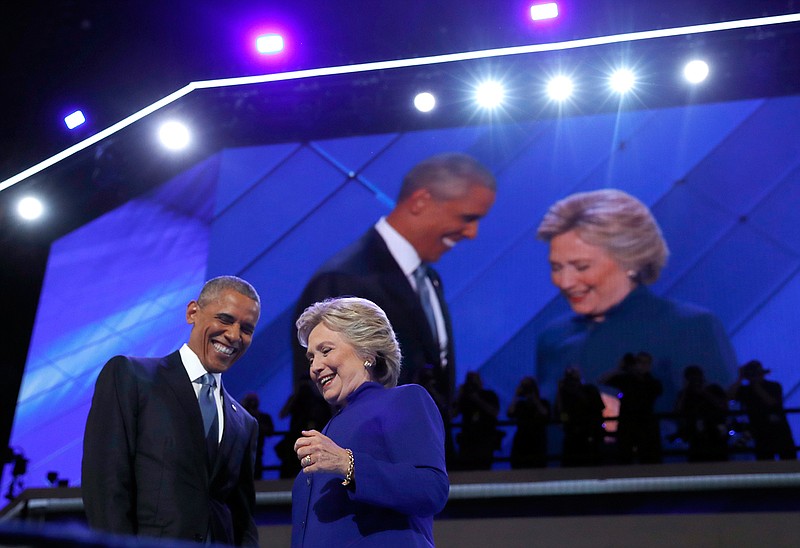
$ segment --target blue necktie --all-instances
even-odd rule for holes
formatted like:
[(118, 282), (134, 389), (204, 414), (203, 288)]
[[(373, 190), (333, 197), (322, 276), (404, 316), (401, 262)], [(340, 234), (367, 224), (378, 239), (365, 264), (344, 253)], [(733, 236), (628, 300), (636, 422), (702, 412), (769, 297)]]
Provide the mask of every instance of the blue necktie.
[(214, 390), (216, 386), (216, 382), (212, 374), (207, 373), (198, 380), (202, 386), (199, 393), (198, 399), (203, 419), (206, 437), (210, 447), (217, 447), (219, 431), (218, 426), (218, 420), (216, 400), (214, 396)]
[(434, 341), (438, 344), (438, 330), (435, 316), (431, 300), (433, 299), (427, 282), (428, 274), (428, 268), (425, 263), (421, 263), (419, 267), (414, 272), (414, 276), (416, 281), (417, 289), (421, 304), (426, 316)]

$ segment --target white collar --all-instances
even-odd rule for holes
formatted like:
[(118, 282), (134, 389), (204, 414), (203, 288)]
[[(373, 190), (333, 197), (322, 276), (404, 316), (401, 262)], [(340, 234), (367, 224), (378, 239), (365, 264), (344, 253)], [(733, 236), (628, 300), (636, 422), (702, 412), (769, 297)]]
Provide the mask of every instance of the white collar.
[[(184, 344), (179, 350), (182, 362), (189, 378), (193, 382), (197, 381), (197, 380), (208, 372), (204, 367), (196, 353), (186, 344)], [(221, 387), (221, 373), (212, 373), (217, 383), (217, 387)]]
[(375, 225), (375, 229), (384, 240), (390, 253), (398, 264), (403, 272), (407, 277), (411, 277), (413, 273), (421, 264), (421, 260), (415, 248), (394, 228), (389, 224), (385, 217), (381, 217)]

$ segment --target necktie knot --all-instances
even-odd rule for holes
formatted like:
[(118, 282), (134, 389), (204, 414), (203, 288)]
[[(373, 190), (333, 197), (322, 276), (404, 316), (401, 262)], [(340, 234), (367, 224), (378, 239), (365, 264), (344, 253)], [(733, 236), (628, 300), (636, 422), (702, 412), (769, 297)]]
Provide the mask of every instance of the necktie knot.
[(197, 382), (204, 386), (208, 386), (212, 388), (216, 388), (216, 381), (214, 377), (211, 373), (207, 373), (200, 377)]

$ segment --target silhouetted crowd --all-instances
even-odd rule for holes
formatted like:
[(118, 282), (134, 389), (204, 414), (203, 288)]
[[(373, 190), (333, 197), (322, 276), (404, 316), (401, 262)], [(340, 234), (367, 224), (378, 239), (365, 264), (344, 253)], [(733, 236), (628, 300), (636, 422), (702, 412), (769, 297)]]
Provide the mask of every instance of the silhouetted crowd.
[[(530, 376), (522, 378), (506, 411), (507, 421), (500, 420), (500, 399), (495, 391), (485, 387), (479, 372), (468, 372), (450, 407), (436, 390), (435, 383), (426, 382), (425, 370), (421, 370), (416, 381), (430, 392), (448, 426), (446, 445), (448, 468), (452, 470), (490, 470), (497, 462), (508, 461), (513, 469), (542, 468), (552, 464), (569, 467), (610, 464), (661, 463), (664, 459), (664, 442), (672, 447), (670, 452), (689, 462), (709, 462), (730, 460), (735, 454), (752, 455), (759, 460), (796, 459), (796, 449), (783, 404), (783, 389), (779, 383), (765, 378), (770, 371), (755, 359), (739, 368), (739, 377), (727, 390), (718, 384), (707, 381), (702, 367), (693, 364), (683, 369), (684, 383), (679, 392), (671, 414), (655, 413), (654, 407), (662, 392), (661, 382), (652, 374), (652, 357), (644, 352), (624, 354), (617, 367), (601, 376), (597, 385), (585, 382), (577, 368), (568, 366), (559, 382), (553, 403), (541, 394), (536, 379)], [(282, 408), (280, 418), (290, 417), (290, 428), (273, 447), (280, 461), (279, 476), (288, 479), (296, 475), (300, 464), (290, 446), (302, 430), (322, 427), (330, 417), (330, 409), (309, 382), (301, 382)], [(262, 427), (259, 448), (263, 448), (264, 437), (275, 436), (271, 418), (258, 410), (254, 411)], [(508, 457), (502, 456), (504, 437), (513, 431)], [(256, 478), (262, 477), (263, 466), (256, 469)]]

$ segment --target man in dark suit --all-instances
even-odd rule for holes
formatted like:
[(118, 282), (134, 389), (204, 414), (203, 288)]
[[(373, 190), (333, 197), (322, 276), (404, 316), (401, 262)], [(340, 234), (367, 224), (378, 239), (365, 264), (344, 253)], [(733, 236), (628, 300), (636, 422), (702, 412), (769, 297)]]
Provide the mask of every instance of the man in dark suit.
[(252, 285), (234, 276), (222, 276), (206, 282), (198, 298), (187, 305), (186, 320), (192, 326), (189, 342), (165, 358), (112, 357), (98, 377), (85, 431), (82, 470), (82, 493), (90, 527), (114, 533), (231, 544), (239, 546), (258, 546), (258, 537), (253, 515), (255, 500), (253, 479), (258, 428), (256, 421), (223, 388), (220, 377), (247, 351), (260, 313), (260, 299)]
[[(297, 303), (295, 318), (308, 306), (326, 298), (349, 295), (370, 299), (385, 311), (397, 335), (402, 354), (402, 368), (399, 384), (415, 382), (424, 376), (432, 380), (426, 386), (442, 411), (447, 425), (447, 410), (454, 392), (455, 372), (451, 323), (439, 275), (429, 266), (461, 240), (476, 238), (479, 222), (489, 211), (495, 200), (496, 182), (490, 172), (471, 157), (461, 153), (447, 153), (428, 158), (413, 168), (405, 175), (395, 208), (358, 240), (327, 261), (310, 280)], [(308, 374), (307, 351), (294, 341), (294, 378)], [(428, 316), (423, 303), (426, 298), (430, 304)], [(427, 272), (417, 270), (421, 265)]]

